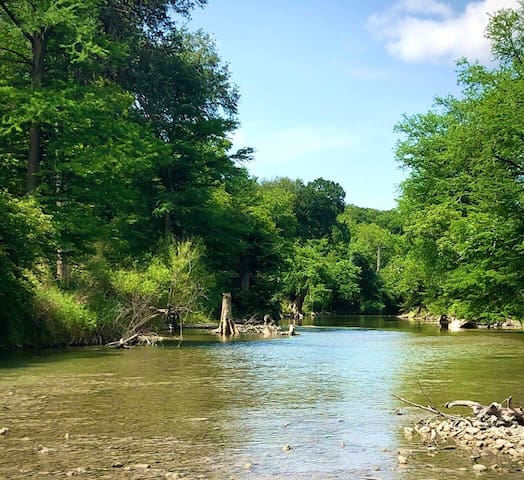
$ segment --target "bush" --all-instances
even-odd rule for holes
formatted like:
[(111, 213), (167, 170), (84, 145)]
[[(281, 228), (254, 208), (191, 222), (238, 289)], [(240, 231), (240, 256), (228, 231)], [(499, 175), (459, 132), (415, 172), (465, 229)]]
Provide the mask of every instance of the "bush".
[(34, 327), (32, 316), (32, 304), (34, 289), (33, 283), (30, 279), (30, 270), (42, 259), (48, 255), (51, 244), (52, 229), (49, 218), (38, 207), (32, 199), (17, 199), (11, 196), (7, 192), (0, 190), (0, 338), (4, 345), (10, 345), (21, 344), (32, 341), (34, 336)]
[(202, 314), (207, 292), (212, 286), (214, 282), (213, 277), (207, 273), (202, 263), (203, 255), (203, 250), (200, 244), (188, 241), (177, 243), (171, 242), (161, 247), (160, 253), (150, 258), (143, 266), (132, 269), (118, 270), (111, 274), (111, 284), (119, 304), (115, 318), (115, 328), (121, 335), (130, 334), (145, 326), (160, 326), (158, 309), (173, 308), (181, 317), (182, 322), (188, 314)]
[(46, 285), (40, 284), (36, 289), (34, 301), (35, 314), (39, 328), (37, 334), (39, 343), (50, 345), (79, 345), (93, 343), (96, 334), (97, 324), (96, 314), (88, 308), (87, 300), (74, 294), (62, 291), (54, 285)]

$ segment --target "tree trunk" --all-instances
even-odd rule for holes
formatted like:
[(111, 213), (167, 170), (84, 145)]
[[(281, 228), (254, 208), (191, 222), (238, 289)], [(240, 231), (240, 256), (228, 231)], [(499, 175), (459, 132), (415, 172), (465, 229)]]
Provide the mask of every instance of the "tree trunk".
[(67, 259), (67, 253), (61, 249), (57, 249), (56, 254), (56, 278), (67, 286), (69, 283), (70, 274), (69, 276), (69, 267)]
[(303, 306), (307, 292), (308, 291), (300, 291), (295, 298), (292, 304), (292, 313), (293, 321), (299, 321), (299, 325), (303, 317)]
[(250, 276), (249, 263), (249, 259), (247, 256), (243, 256), (242, 255), (240, 263), (241, 275), (240, 281), (241, 279), (241, 290), (245, 292), (249, 291), (250, 287)]
[(376, 271), (377, 273), (380, 272), (381, 266), (381, 248), (380, 244), (377, 248), (377, 258)]
[(232, 304), (231, 293), (223, 293), (222, 306), (220, 323), (216, 333), (225, 336), (234, 336), (240, 334), (233, 320), (232, 315)]
[[(38, 185), (38, 175), (42, 154), (42, 132), (40, 120), (36, 119), (30, 124), (29, 135), (29, 146), (27, 170), (27, 193), (33, 193)], [(45, 32), (41, 30), (33, 33), (31, 37), (32, 50), (31, 71), (31, 87), (33, 92), (41, 88), (44, 74), (45, 40)]]

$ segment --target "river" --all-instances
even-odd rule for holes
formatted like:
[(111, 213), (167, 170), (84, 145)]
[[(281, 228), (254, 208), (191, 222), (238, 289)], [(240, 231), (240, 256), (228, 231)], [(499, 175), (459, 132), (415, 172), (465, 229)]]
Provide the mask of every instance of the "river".
[[(406, 467), (397, 464), (397, 449), (420, 449), (402, 436), (403, 428), (425, 413), (402, 406), (392, 393), (427, 405), (426, 394), (436, 406), (453, 399), (473, 399), (486, 403), (513, 395), (515, 404), (524, 404), (524, 334), (518, 332), (468, 331), (442, 334), (435, 326), (421, 326), (389, 317), (320, 317), (299, 328), (300, 336), (258, 340), (222, 342), (207, 332), (186, 332), (181, 348), (174, 343), (159, 347), (141, 347), (128, 350), (88, 348), (10, 353), (0, 358), (0, 426), (9, 428), (9, 434), (0, 437), (0, 479), (52, 478), (105, 478), (140, 479), (156, 478), (219, 479), (417, 479), (465, 480), (473, 477), (468, 453), (454, 449), (431, 456), (423, 449), (410, 455)], [(523, 478), (515, 469), (503, 475), (489, 471), (482, 478)]]

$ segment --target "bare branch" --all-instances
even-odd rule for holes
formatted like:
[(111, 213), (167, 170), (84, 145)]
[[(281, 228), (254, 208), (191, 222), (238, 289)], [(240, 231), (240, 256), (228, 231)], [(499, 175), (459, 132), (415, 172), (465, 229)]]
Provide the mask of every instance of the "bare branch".
[(393, 397), (407, 404), (423, 410), (445, 418), (455, 420), (459, 419), (461, 417), (458, 417), (446, 414), (435, 407), (431, 405), (426, 406), (415, 403), (411, 401), (405, 399), (393, 393), (392, 394)]

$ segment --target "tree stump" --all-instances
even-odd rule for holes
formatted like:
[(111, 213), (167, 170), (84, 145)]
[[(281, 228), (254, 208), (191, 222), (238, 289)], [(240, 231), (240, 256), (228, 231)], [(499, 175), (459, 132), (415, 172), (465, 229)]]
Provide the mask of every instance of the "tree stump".
[(225, 336), (234, 336), (239, 334), (238, 329), (235, 324), (232, 317), (232, 302), (231, 293), (224, 293), (222, 301), (221, 316), (219, 326), (215, 333)]

